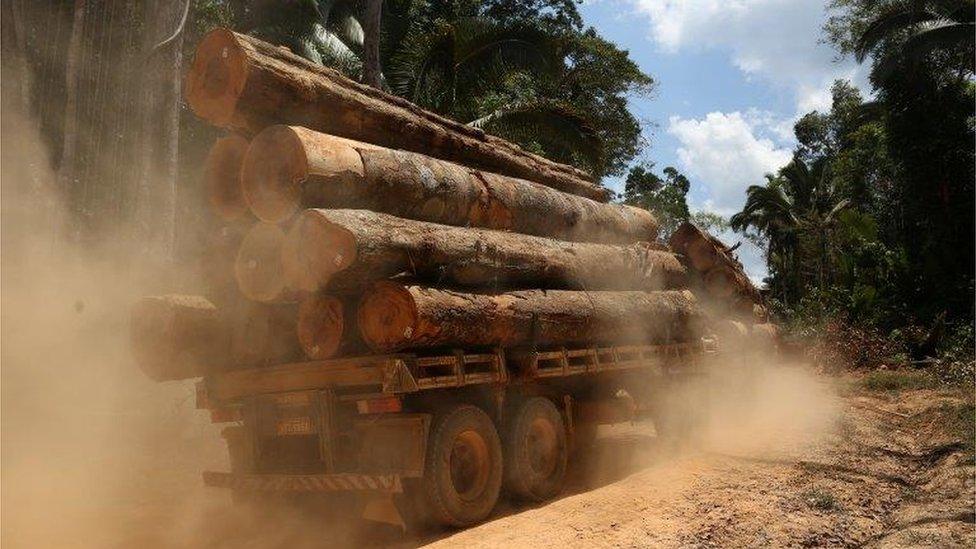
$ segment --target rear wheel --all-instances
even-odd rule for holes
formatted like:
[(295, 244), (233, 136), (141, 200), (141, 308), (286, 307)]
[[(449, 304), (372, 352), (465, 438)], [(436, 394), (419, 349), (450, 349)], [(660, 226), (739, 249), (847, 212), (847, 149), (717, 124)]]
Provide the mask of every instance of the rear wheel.
[(550, 400), (540, 397), (535, 397), (522, 402), (514, 412), (507, 434), (505, 447), (506, 455), (505, 471), (506, 487), (510, 493), (518, 497), (534, 501), (542, 501), (557, 495), (562, 489), (566, 470), (568, 447), (566, 430), (560, 413)]
[(499, 437), (492, 421), (485, 412), (474, 406), (460, 405), (435, 418), (428, 445), (423, 488), (427, 510), (431, 519), (441, 524), (459, 527), (468, 526), (483, 520), (490, 514), (498, 499), (502, 480), (502, 452)]

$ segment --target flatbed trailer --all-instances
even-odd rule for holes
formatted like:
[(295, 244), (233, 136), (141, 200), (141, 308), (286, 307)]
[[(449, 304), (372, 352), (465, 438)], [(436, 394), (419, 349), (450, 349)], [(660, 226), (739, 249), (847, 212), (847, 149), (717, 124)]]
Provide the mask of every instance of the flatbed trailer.
[(231, 472), (204, 472), (206, 485), (229, 488), (242, 497), (265, 493), (357, 493), (365, 500), (364, 516), (403, 525), (395, 502), (415, 516), (420, 507), (425, 520), (453, 526), (466, 526), (483, 520), (492, 510), (502, 490), (517, 498), (542, 501), (559, 494), (569, 456), (595, 435), (596, 424), (627, 421), (645, 413), (654, 417), (661, 395), (676, 378), (701, 373), (704, 358), (716, 349), (713, 340), (704, 338), (693, 342), (654, 345), (565, 348), (542, 351), (492, 350), (473, 352), (454, 350), (427, 355), (404, 354), (333, 359), (227, 372), (206, 377), (197, 384), (197, 407), (209, 410), (214, 423), (230, 423), (223, 431), (231, 459)]

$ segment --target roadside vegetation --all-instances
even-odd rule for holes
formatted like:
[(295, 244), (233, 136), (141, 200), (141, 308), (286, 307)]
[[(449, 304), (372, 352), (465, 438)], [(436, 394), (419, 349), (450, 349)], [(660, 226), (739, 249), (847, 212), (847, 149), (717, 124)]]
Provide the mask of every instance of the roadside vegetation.
[(832, 88), (832, 106), (828, 112), (811, 112), (800, 118), (793, 129), (797, 142), (792, 162), (748, 189), (743, 210), (730, 218), (731, 227), (762, 245), (769, 265), (768, 299), (795, 343), (810, 346), (824, 365), (923, 369), (925, 374), (880, 372), (866, 382), (881, 389), (931, 382), (972, 383), (973, 373), (974, 223), (974, 83), (973, 79), (974, 3), (970, 0), (910, 0), (904, 1), (834, 0), (823, 37), (843, 56), (851, 56), (871, 68), (872, 98), (867, 98), (847, 81), (837, 81)]

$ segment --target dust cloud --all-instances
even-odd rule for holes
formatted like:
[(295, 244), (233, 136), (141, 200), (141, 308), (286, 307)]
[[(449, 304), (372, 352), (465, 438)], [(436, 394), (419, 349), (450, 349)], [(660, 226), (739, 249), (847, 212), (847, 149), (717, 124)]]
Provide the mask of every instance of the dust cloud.
[[(355, 543), (346, 520), (330, 521), (281, 505), (257, 508), (232, 505), (228, 493), (202, 487), (201, 470), (229, 470), (220, 430), (203, 411), (195, 410), (193, 382), (155, 383), (144, 376), (134, 364), (128, 344), (128, 310), (140, 295), (192, 290), (192, 276), (147, 254), (140, 243), (117, 237), (109, 244), (78, 243), (67, 237), (66, 216), (55, 191), (56, 180), (34, 126), (10, 112), (4, 113), (4, 135), (18, 137), (4, 142), (2, 164), (2, 286), (0, 292), (0, 420), (3, 525), (0, 540), (5, 547), (320, 547)], [(707, 451), (766, 456), (829, 432), (836, 411), (830, 388), (802, 368), (778, 366), (758, 353), (734, 362), (714, 361), (709, 374), (674, 391), (668, 403), (679, 413), (693, 413), (702, 420), (698, 447)]]

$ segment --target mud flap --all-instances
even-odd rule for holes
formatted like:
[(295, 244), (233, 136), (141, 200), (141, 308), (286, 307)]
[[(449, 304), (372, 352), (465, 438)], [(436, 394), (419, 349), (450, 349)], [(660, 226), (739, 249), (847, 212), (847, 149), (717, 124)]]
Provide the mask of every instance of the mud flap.
[(406, 525), (400, 512), (396, 506), (393, 499), (393, 494), (389, 493), (377, 493), (364, 495), (364, 504), (362, 514), (363, 519), (374, 521), (397, 526), (404, 530), (406, 529)]

